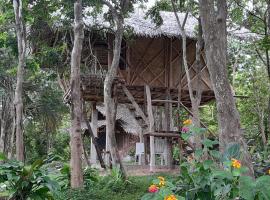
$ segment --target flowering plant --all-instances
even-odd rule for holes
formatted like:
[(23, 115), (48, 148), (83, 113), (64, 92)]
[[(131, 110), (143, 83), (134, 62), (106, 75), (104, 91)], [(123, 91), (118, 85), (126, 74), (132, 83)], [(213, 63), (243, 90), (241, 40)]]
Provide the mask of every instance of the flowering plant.
[(161, 176), (158, 177), (152, 181), (152, 183), (148, 189), (148, 193), (145, 194), (142, 198), (142, 200), (184, 200), (184, 198), (174, 194), (175, 186), (169, 181), (165, 180), (165, 178)]

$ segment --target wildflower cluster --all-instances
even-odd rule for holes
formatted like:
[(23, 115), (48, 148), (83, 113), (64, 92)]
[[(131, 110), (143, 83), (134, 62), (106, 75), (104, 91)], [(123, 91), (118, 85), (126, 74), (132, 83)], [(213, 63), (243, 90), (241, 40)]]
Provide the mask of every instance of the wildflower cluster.
[(167, 196), (163, 199), (166, 200), (177, 200), (177, 197), (174, 195), (170, 195), (168, 196)]
[(154, 193), (158, 192), (160, 188), (165, 186), (165, 178), (160, 176), (158, 177), (159, 183), (157, 184), (153, 184), (149, 186), (148, 190), (150, 193)]
[(191, 125), (192, 124), (192, 120), (190, 119), (188, 119), (184, 121), (183, 124), (186, 125)]
[(164, 193), (164, 191), (167, 191), (170, 187), (171, 182), (170, 184), (169, 182), (167, 183), (164, 177), (161, 176), (157, 177), (153, 182), (153, 184), (149, 186), (148, 191), (150, 193), (154, 193), (150, 195), (155, 195), (156, 192), (158, 194), (156, 195), (164, 194), (160, 196), (163, 198), (165, 199), (163, 200), (178, 200), (178, 199), (174, 194), (170, 193)]
[(232, 159), (232, 163), (231, 164), (233, 168), (240, 169), (241, 167), (241, 162), (240, 161), (236, 159)]
[(148, 190), (150, 193), (154, 193), (158, 192), (158, 187), (157, 186), (153, 184), (154, 185), (150, 185), (148, 189)]
[(188, 119), (186, 120), (182, 123), (186, 126), (182, 127), (182, 132), (184, 133), (188, 133), (190, 130), (189, 126), (192, 124), (192, 120), (190, 119)]
[(159, 187), (161, 187), (165, 186), (165, 178), (160, 176), (158, 178), (160, 182), (159, 183)]

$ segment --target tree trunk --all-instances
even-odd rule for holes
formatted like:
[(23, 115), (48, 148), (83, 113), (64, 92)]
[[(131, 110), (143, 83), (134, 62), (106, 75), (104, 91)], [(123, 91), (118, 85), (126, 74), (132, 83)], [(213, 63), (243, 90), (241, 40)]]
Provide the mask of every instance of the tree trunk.
[(12, 106), (13, 107), (12, 112), (12, 118), (13, 118), (11, 131), (11, 135), (9, 147), (8, 152), (8, 159), (11, 159), (13, 157), (14, 153), (14, 146), (15, 132), (16, 124), (14, 112), (14, 107)]
[(15, 26), (17, 38), (18, 48), (18, 59), (17, 76), (17, 80), (15, 94), (14, 102), (16, 117), (16, 156), (17, 160), (24, 162), (24, 147), (23, 126), (23, 109), (22, 90), (23, 78), (25, 62), (26, 48), (26, 43), (25, 28), (23, 22), (22, 9), (23, 5), (22, 4), (22, 0), (13, 0), (13, 4), (15, 16)]
[[(226, 29), (227, 9), (227, 5), (225, 0), (217, 0), (216, 4), (211, 0), (200, 0), (200, 14), (204, 38), (207, 62), (211, 80), (217, 104), (217, 109), (219, 129), (219, 142), (220, 150), (222, 153), (229, 143), (240, 143), (243, 150), (243, 156), (242, 160), (243, 164), (249, 168), (249, 175), (253, 176), (254, 173), (252, 164), (252, 160), (243, 137), (243, 132), (240, 125), (240, 118), (229, 83), (227, 69), (227, 33)], [(217, 6), (217, 13), (215, 10), (215, 6)]]
[[(108, 70), (105, 80), (104, 85), (104, 102), (105, 106), (106, 124), (106, 150), (110, 150), (110, 153), (112, 161), (112, 166), (120, 168), (123, 176), (126, 177), (126, 174), (122, 163), (118, 151), (115, 135), (115, 121), (117, 109), (116, 100), (113, 96), (114, 96), (113, 91), (113, 81), (117, 74), (117, 70), (119, 65), (121, 49), (121, 43), (122, 41), (124, 28), (123, 27), (124, 20), (121, 14), (119, 14), (115, 8), (107, 1), (102, 2), (107, 5), (110, 9), (113, 15), (113, 18), (116, 25), (116, 29), (114, 42), (113, 55), (113, 59), (111, 65)], [(121, 11), (124, 13), (129, 2), (130, 1), (126, 0), (121, 3)]]
[(268, 147), (267, 146), (267, 141), (265, 132), (264, 119), (264, 111), (260, 111), (262, 112), (258, 113), (259, 115), (259, 127), (261, 135), (264, 148)]
[[(178, 17), (174, 0), (171, 0), (174, 12), (178, 25), (181, 34), (182, 44), (182, 52), (184, 67), (187, 79), (187, 83), (192, 107), (193, 117), (192, 116), (194, 126), (199, 127), (200, 127), (199, 108), (199, 107), (201, 100), (201, 86), (200, 82), (201, 76), (200, 62), (201, 50), (201, 34), (202, 34), (201, 30), (201, 26), (199, 26), (199, 30), (198, 41), (196, 47), (196, 58), (195, 63), (197, 76), (198, 76), (195, 91), (196, 89), (196, 97), (193, 93), (193, 89), (191, 80), (189, 72), (189, 68), (187, 60), (187, 56), (186, 41), (187, 40), (185, 30), (184, 28), (185, 24), (185, 20), (184, 21), (182, 25), (180, 22), (179, 17)], [(199, 136), (195, 136), (197, 137), (191, 138), (191, 142), (195, 144), (192, 144), (198, 149), (202, 148), (201, 137)], [(188, 16), (188, 12), (187, 11), (185, 18), (189, 17)]]
[(80, 79), (80, 72), (81, 54), (83, 43), (84, 36), (82, 14), (82, 0), (77, 0), (74, 4), (74, 44), (71, 57), (71, 101), (72, 99), (71, 106), (71, 120), (72, 124), (70, 136), (71, 144), (71, 159), (70, 163), (71, 169), (71, 188), (78, 188), (83, 186), (83, 182), (82, 161), (81, 157), (82, 155), (82, 147), (81, 128), (82, 106), (81, 102)]
[(6, 126), (5, 123), (6, 122), (4, 114), (5, 110), (5, 104), (3, 99), (2, 98), (1, 107), (2, 107), (0, 115), (1, 119), (0, 117), (0, 153), (4, 153), (6, 144), (5, 143), (6, 134), (5, 127)]
[(116, 76), (120, 58), (121, 49), (121, 45), (123, 34), (123, 20), (119, 20), (117, 24), (117, 30), (116, 30), (114, 43), (113, 58), (111, 66), (110, 66), (104, 82), (104, 102), (105, 106), (106, 124), (106, 136), (107, 140), (106, 142), (109, 149), (105, 149), (110, 151), (112, 161), (112, 165), (115, 167), (119, 167), (124, 175), (125, 175), (125, 171), (121, 162), (120, 155), (119, 155), (116, 141), (115, 132), (115, 120), (117, 109), (116, 100), (113, 96), (113, 83), (114, 79)]

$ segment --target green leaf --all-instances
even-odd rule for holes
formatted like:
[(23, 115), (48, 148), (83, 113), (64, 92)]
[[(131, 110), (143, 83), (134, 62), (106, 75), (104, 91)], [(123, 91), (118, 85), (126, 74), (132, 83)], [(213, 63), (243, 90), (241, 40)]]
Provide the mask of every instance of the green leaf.
[(213, 165), (213, 161), (211, 160), (205, 160), (203, 163), (203, 165), (204, 169), (208, 169)]
[(187, 141), (191, 136), (191, 135), (186, 133), (182, 133), (181, 136), (183, 140)]
[(203, 154), (203, 150), (202, 149), (199, 149), (195, 150), (195, 156), (196, 158), (200, 158)]
[(7, 160), (6, 155), (5, 157), (4, 153), (0, 153), (0, 161), (2, 161)]
[(239, 159), (240, 155), (240, 145), (237, 143), (232, 143), (228, 145), (225, 150), (223, 156), (223, 161), (228, 161), (232, 159), (232, 158), (237, 159)]
[(233, 169), (232, 173), (234, 177), (235, 176), (240, 176), (241, 174), (241, 170), (239, 169)]
[(254, 189), (255, 187), (254, 181), (251, 177), (247, 176), (241, 176), (239, 179), (239, 193), (240, 197), (241, 197), (247, 200), (253, 200), (255, 197), (255, 193)]
[(219, 143), (218, 142), (214, 140), (214, 141), (209, 139), (205, 139), (203, 142), (203, 145), (209, 148), (210, 148), (214, 147), (212, 146)]
[(148, 193), (144, 195), (141, 199), (142, 200), (152, 200), (156, 198), (156, 195), (153, 193)]
[(215, 150), (210, 150), (212, 151), (209, 151), (211, 156), (212, 156), (217, 159), (220, 159), (221, 155), (219, 151)]
[(232, 180), (233, 178), (232, 174), (228, 171), (220, 170), (213, 170), (212, 175), (215, 179), (216, 178), (227, 179)]
[(258, 178), (257, 177), (256, 184), (256, 188), (260, 195), (261, 196), (265, 199), (270, 199), (270, 189), (269, 191), (270, 185), (270, 176), (262, 176)]

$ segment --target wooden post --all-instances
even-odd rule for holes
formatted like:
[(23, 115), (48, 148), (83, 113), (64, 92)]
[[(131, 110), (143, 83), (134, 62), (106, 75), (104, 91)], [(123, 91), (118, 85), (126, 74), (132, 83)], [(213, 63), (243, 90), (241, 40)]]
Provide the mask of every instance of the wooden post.
[[(166, 105), (165, 103), (165, 109), (162, 110), (161, 116), (163, 117), (161, 117), (162, 121), (161, 119), (162, 123), (162, 129), (160, 130), (167, 130), (167, 123), (165, 111), (167, 103)], [(168, 164), (168, 142), (169, 138), (166, 137), (164, 140), (165, 140), (165, 145), (164, 154), (165, 166), (169, 165)]]
[(148, 149), (147, 140), (147, 136), (145, 135), (143, 135), (144, 141), (144, 153), (145, 165), (148, 165), (148, 153), (147, 155), (148, 151), (147, 153)]
[[(141, 128), (139, 133), (140, 143), (144, 143), (143, 133), (143, 129)], [(143, 159), (142, 160), (142, 156), (140, 153), (139, 158), (139, 163), (138, 161), (139, 165), (142, 165)], [(145, 151), (147, 150), (144, 150), (144, 157), (145, 155)]]
[(106, 167), (102, 157), (101, 151), (99, 147), (97, 142), (96, 137), (95, 137), (90, 124), (87, 116), (86, 107), (85, 103), (83, 101), (83, 117), (85, 122), (87, 126), (87, 128), (89, 132), (89, 134), (93, 143), (95, 147), (98, 159), (100, 162), (101, 167), (105, 169), (106, 169)]
[[(170, 131), (171, 127), (172, 112), (171, 105), (172, 107), (171, 103), (165, 103), (165, 129), (166, 131)], [(173, 168), (172, 147), (172, 140), (171, 138), (167, 138), (166, 140), (167, 146), (166, 144), (167, 150), (166, 148), (167, 159), (166, 157), (167, 162), (168, 163), (166, 163), (169, 169), (171, 169)], [(169, 89), (167, 89), (166, 93), (166, 99), (169, 100), (170, 98), (170, 93)]]
[[(146, 85), (145, 88), (147, 100), (147, 108), (149, 124), (149, 132), (154, 132), (154, 119), (152, 105), (151, 97), (151, 93), (149, 85)], [(150, 171), (153, 171), (155, 167), (155, 149), (154, 136), (150, 136)]]
[[(111, 67), (113, 59), (113, 40), (114, 36), (110, 33), (108, 33), (107, 36), (108, 52), (108, 68), (107, 70), (109, 71)], [(109, 137), (107, 133), (108, 133), (106, 130), (106, 137), (105, 154), (105, 164), (108, 166), (112, 165), (111, 164), (110, 151)], [(106, 128), (107, 130), (107, 126), (106, 124)]]
[[(171, 58), (172, 60), (172, 46), (171, 39), (166, 39), (166, 50), (167, 48), (166, 55), (165, 59), (166, 67), (165, 65), (166, 73), (166, 88), (167, 86), (166, 95), (166, 100), (171, 100), (170, 90), (172, 79), (171, 75), (172, 67)], [(165, 130), (170, 131), (170, 130), (172, 127), (172, 103), (168, 101), (168, 102), (165, 103), (165, 123), (166, 125)], [(166, 141), (166, 154), (167, 158), (165, 159), (167, 162), (166, 164), (170, 170), (171, 169), (173, 168), (172, 143), (172, 138), (167, 138)]]
[[(97, 138), (97, 132), (98, 126), (97, 128), (98, 124), (97, 126), (98, 120), (98, 112), (96, 108), (96, 104), (94, 101), (92, 104), (91, 121), (91, 127), (95, 138), (96, 136)], [(92, 165), (96, 165), (97, 163), (97, 154), (95, 146), (93, 142), (93, 140), (91, 137), (91, 148), (90, 161)]]

